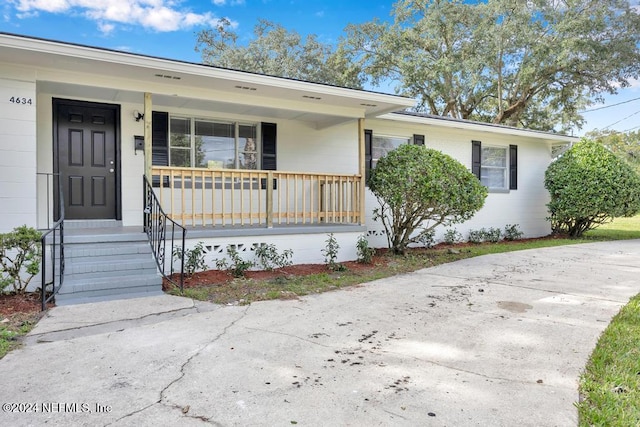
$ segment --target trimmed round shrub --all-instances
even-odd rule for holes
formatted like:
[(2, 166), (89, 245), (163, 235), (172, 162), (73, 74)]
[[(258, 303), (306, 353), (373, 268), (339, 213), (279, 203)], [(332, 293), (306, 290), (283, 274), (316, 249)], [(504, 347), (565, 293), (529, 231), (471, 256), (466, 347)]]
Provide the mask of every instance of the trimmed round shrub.
[(572, 237), (579, 237), (586, 231), (594, 228), (617, 217), (626, 217), (636, 215), (640, 210), (640, 177), (634, 169), (599, 143), (591, 140), (583, 139), (568, 150), (558, 159), (551, 164), (546, 171), (544, 184), (551, 196), (551, 201), (547, 204), (550, 214), (550, 219), (554, 232), (567, 234)]
[(442, 225), (447, 226), (469, 220), (483, 205), (488, 191), (469, 170), (455, 159), (438, 151), (421, 146), (407, 144), (395, 149), (379, 160), (369, 179), (369, 187), (380, 203), (380, 208), (374, 209), (374, 218), (382, 222), (386, 231), (389, 247), (397, 254), (403, 254), (410, 243), (418, 243), (436, 227)]

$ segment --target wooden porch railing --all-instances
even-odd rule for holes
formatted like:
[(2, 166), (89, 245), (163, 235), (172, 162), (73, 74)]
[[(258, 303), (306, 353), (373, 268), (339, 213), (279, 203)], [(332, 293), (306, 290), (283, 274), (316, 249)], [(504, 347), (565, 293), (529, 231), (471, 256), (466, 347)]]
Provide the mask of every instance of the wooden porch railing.
[(163, 208), (172, 219), (186, 226), (259, 226), (270, 227), (274, 225), (289, 224), (297, 225), (331, 223), (359, 223), (363, 214), (360, 210), (361, 190), (361, 175), (309, 173), (255, 170), (186, 168), (154, 166), (151, 171), (154, 189)]

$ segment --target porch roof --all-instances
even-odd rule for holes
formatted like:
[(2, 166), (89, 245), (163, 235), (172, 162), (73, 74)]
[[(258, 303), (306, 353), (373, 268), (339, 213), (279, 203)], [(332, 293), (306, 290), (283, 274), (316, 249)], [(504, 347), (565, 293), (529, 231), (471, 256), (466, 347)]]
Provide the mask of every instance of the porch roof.
[(206, 65), (36, 38), (0, 32), (0, 62), (37, 70), (38, 88), (65, 94), (124, 102), (142, 102), (144, 92), (152, 92), (154, 105), (224, 111), (229, 113), (305, 121), (318, 128), (326, 127), (360, 118), (374, 117), (413, 106), (415, 101), (405, 97), (257, 74)]

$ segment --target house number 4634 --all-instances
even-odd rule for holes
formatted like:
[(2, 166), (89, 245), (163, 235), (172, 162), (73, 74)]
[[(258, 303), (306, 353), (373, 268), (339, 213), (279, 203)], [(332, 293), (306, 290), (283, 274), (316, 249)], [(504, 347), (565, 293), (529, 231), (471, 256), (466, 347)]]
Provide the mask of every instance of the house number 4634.
[(32, 105), (32, 103), (33, 103), (31, 98), (17, 97), (11, 97), (9, 100), (10, 103), (28, 105)]

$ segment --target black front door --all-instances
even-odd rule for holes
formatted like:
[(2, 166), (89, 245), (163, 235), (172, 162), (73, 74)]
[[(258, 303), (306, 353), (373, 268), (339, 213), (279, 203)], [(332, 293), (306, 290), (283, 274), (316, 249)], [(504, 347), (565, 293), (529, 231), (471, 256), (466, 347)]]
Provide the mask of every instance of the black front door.
[(119, 106), (55, 99), (54, 104), (54, 171), (58, 172), (63, 184), (65, 219), (118, 219), (116, 186), (118, 174), (117, 143), (117, 119), (119, 111)]

